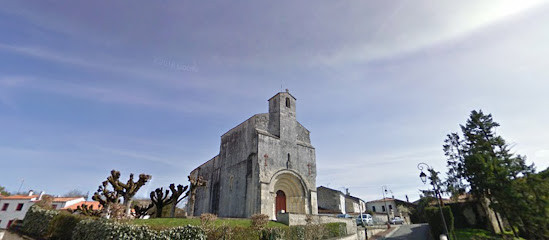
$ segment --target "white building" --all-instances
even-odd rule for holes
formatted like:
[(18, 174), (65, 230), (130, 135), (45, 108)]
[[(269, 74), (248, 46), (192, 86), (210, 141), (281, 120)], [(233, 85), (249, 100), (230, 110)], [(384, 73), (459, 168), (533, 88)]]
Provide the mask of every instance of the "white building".
[(416, 207), (416, 205), (407, 201), (391, 198), (386, 198), (367, 202), (367, 210), (374, 212), (374, 218), (378, 217), (378, 221), (386, 221), (387, 212), (390, 219), (397, 217), (402, 217), (405, 221), (409, 223), (409, 217), (407, 212), (400, 212), (399, 206), (403, 206), (406, 209), (412, 209)]
[(37, 195), (36, 196), (31, 190), (28, 195), (1, 196), (0, 197), (0, 229), (4, 229), (9, 227), (14, 220), (23, 219), (25, 215), (28, 210), (34, 203), (36, 201), (40, 200), (43, 194)]
[[(9, 227), (15, 220), (22, 220), (25, 216), (30, 207), (36, 202), (40, 200), (44, 194), (42, 191), (39, 195), (33, 193), (33, 191), (29, 191), (29, 195), (0, 196), (0, 229), (4, 229)], [(82, 197), (76, 197), (74, 198), (53, 198), (52, 203), (52, 207), (57, 210), (70, 206), (86, 200)]]

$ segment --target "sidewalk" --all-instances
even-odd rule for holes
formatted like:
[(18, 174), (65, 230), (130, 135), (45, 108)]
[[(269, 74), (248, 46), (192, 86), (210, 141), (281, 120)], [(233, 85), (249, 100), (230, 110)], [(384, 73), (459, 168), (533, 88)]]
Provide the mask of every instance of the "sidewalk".
[(392, 225), (391, 228), (384, 231), (376, 234), (368, 239), (377, 240), (382, 240), (388, 237), (392, 236), (392, 234), (398, 230), (402, 225)]

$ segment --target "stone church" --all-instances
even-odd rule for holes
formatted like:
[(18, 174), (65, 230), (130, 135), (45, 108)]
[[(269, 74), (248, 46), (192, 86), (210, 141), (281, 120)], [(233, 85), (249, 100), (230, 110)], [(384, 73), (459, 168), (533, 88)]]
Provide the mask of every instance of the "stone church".
[(286, 90), (277, 94), (268, 100), (269, 104), (269, 112), (254, 115), (242, 123), (222, 135), (219, 154), (190, 172), (193, 177), (202, 176), (205, 181), (206, 185), (197, 189), (194, 206), (187, 206), (194, 209), (194, 215), (198, 216), (204, 213), (212, 213), (222, 217), (231, 217), (246, 218), (256, 214), (266, 214), (272, 219), (276, 219), (276, 213), (283, 212), (306, 214), (317, 214), (316, 171), (315, 149), (310, 142), (310, 132), (296, 120), (296, 99)]

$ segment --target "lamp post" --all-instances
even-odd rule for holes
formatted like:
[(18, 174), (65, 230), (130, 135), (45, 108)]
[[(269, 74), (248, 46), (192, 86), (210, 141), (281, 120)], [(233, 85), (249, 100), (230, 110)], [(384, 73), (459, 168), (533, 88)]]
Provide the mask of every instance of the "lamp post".
[(388, 187), (384, 185), (383, 187), (382, 185), (382, 189), (383, 199), (385, 207), (385, 211), (387, 214), (387, 222), (389, 225), (390, 221), (389, 212), (387, 207), (387, 203), (385, 197), (385, 193), (389, 192), (388, 191), (387, 188)]
[[(437, 185), (435, 178), (434, 180), (433, 178), (431, 184), (433, 185), (433, 189), (436, 197), (437, 199), (437, 203), (440, 213), (442, 221), (444, 228), (444, 232), (447, 237), (448, 235), (448, 231), (446, 223), (440, 202), (442, 201), (438, 187), (438, 183)], [(425, 168), (430, 172), (431, 176), (432, 177), (434, 170), (434, 169), (425, 163), (422, 162), (417, 165), (417, 168), (421, 171), (420, 176), (420, 178), (425, 185), (427, 181), (427, 176), (423, 171), (424, 167)]]

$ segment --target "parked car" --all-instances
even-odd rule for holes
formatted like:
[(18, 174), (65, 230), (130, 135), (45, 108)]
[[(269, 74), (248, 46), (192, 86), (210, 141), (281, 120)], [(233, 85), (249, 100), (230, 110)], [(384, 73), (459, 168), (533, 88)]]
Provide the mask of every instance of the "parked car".
[(398, 217), (395, 217), (389, 221), (391, 222), (389, 223), (394, 224), (404, 224), (404, 220), (402, 218)]
[(335, 217), (340, 218), (352, 218), (352, 216), (348, 214), (339, 214)]
[(373, 219), (371, 215), (369, 214), (361, 214), (357, 216), (356, 221), (357, 225), (364, 226), (369, 225), (373, 225)]

